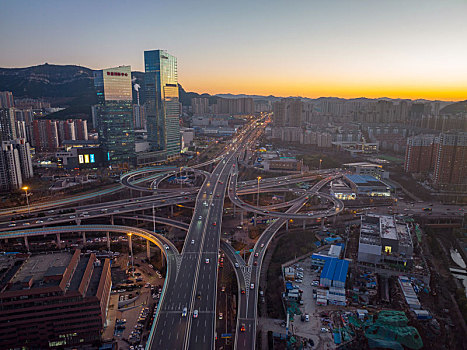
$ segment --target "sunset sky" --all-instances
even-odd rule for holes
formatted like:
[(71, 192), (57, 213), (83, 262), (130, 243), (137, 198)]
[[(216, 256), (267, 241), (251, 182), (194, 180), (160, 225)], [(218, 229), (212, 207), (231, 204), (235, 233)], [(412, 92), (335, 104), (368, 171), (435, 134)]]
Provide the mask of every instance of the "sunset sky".
[(402, 0), (309, 0), (297, 1), (293, 0), (179, 1), (51, 1), (0, 0), (1, 7), (0, 16), (0, 67), (23, 67), (47, 62), (51, 64), (75, 64), (97, 69), (121, 65), (131, 65), (133, 70), (143, 71), (143, 50), (164, 48), (178, 58), (179, 81), (187, 91), (215, 93), (235, 93), (309, 97), (332, 96), (348, 98), (357, 97), (390, 97), (459, 100), (467, 99), (467, 0)]

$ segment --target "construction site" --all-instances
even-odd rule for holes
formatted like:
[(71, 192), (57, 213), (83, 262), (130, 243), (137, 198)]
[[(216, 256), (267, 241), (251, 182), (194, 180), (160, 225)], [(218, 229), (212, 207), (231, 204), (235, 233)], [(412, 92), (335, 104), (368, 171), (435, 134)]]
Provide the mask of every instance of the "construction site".
[(286, 319), (282, 324), (284, 331), (271, 333), (269, 339), (273, 349), (323, 349), (328, 348), (351, 349), (419, 349), (424, 348), (443, 349), (465, 349), (465, 321), (454, 298), (451, 275), (445, 273), (450, 270), (440, 268), (444, 261), (433, 242), (433, 238), (410, 218), (390, 215), (363, 215), (360, 224), (349, 226), (339, 233), (339, 242), (324, 239), (326, 235), (321, 232), (315, 236), (323, 238), (316, 242), (317, 248), (298, 264), (296, 260), (282, 266), (284, 289), (282, 296)]

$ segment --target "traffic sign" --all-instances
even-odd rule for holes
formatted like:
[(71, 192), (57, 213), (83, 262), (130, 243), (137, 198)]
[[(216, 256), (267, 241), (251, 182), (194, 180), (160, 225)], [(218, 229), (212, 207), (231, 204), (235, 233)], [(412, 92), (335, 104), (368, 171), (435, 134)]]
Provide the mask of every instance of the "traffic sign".
[(236, 251), (235, 254), (240, 254), (240, 251)]
[(253, 252), (255, 250), (253, 249), (249, 249), (249, 252)]
[(225, 339), (230, 338), (232, 338), (232, 334), (230, 333), (223, 333), (222, 335), (221, 333), (221, 338)]

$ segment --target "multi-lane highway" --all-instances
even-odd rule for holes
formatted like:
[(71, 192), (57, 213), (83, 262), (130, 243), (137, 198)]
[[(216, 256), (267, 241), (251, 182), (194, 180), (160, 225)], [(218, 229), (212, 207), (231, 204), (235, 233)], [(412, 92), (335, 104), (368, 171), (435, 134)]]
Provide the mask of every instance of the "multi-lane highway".
[(210, 176), (205, 181), (198, 194), (193, 216), (181, 255), (181, 261), (175, 281), (167, 286), (166, 296), (155, 321), (155, 329), (148, 343), (151, 349), (213, 349), (215, 340), (216, 300), (217, 290), (218, 257), (224, 198), (230, 174), (235, 165), (237, 155), (243, 150), (247, 143), (254, 141), (252, 128), (248, 126), (238, 138), (237, 143), (219, 162)]

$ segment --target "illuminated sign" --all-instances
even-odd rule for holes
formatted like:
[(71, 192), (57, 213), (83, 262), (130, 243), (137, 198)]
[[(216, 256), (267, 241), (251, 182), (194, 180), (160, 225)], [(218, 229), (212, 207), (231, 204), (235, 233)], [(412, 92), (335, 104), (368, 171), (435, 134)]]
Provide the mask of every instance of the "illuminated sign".
[(112, 72), (107, 72), (107, 75), (110, 76), (128, 76), (128, 73)]
[(86, 154), (82, 155), (79, 155), (79, 163), (81, 164), (85, 163), (83, 164), (95, 163), (95, 154)]

